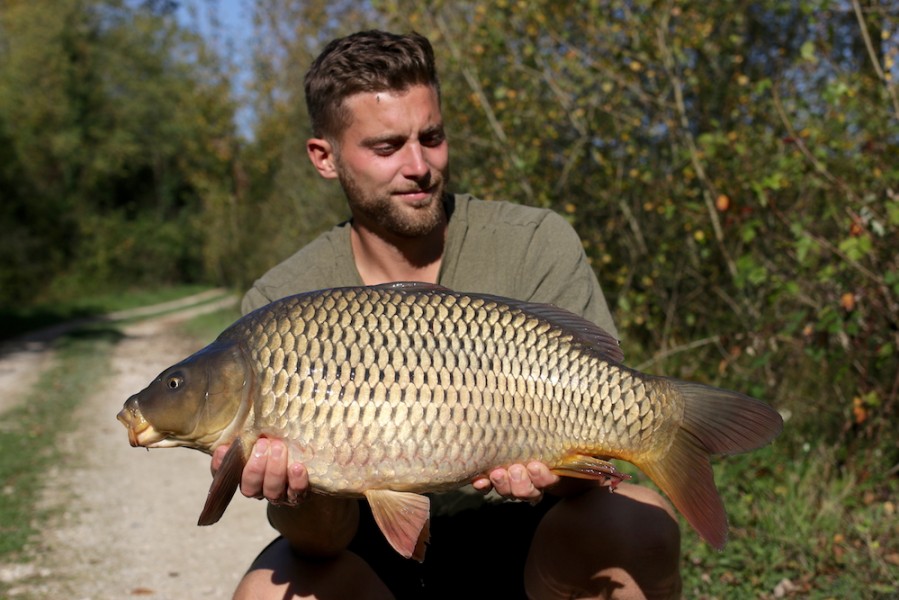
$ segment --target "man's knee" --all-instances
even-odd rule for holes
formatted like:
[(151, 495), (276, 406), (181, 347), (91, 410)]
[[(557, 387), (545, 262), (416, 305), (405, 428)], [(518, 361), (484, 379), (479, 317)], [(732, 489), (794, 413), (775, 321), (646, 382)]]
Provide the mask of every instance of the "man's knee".
[(234, 600), (282, 600), (296, 598), (356, 598), (387, 599), (394, 597), (366, 562), (352, 552), (345, 551), (334, 557), (320, 560), (311, 560), (298, 557), (291, 550), (289, 544), (283, 537), (268, 546), (256, 559), (239, 584), (233, 596)]
[(674, 561), (672, 568), (677, 568), (680, 554), (680, 530), (675, 512), (667, 500), (655, 491), (645, 487), (634, 485), (621, 485), (617, 495), (631, 501), (614, 502), (612, 509), (619, 519), (621, 531), (618, 537), (631, 540), (634, 552), (646, 558)]
[(680, 531), (673, 512), (662, 497), (646, 488), (628, 486), (613, 494), (601, 488), (562, 501), (547, 514), (537, 529), (526, 569), (526, 584), (535, 597), (548, 597), (575, 592), (609, 598), (630, 597), (676, 597), (680, 589)]

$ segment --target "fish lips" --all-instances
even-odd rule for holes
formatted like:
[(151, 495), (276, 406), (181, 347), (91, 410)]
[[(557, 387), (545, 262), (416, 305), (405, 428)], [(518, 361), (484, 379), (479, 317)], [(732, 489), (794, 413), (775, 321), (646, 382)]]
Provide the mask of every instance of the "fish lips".
[(139, 408), (135, 397), (132, 396), (125, 404), (121, 411), (117, 414), (117, 419), (125, 426), (128, 431), (129, 442), (132, 447), (164, 447), (168, 445), (164, 443), (166, 436), (155, 429), (143, 416)]

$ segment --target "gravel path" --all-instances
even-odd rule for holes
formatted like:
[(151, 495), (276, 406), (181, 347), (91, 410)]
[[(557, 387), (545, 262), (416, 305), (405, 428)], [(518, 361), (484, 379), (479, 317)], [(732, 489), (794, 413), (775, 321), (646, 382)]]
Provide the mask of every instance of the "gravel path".
[[(229, 598), (239, 579), (254, 557), (275, 535), (265, 519), (264, 503), (236, 496), (221, 522), (208, 528), (195, 526), (211, 480), (208, 455), (184, 449), (143, 450), (129, 447), (125, 430), (115, 417), (127, 397), (143, 388), (157, 373), (199, 348), (176, 333), (179, 324), (200, 310), (212, 310), (210, 304), (139, 322), (124, 329), (126, 336), (115, 348), (110, 375), (75, 415), (79, 426), (59, 442), (76, 467), (49, 472), (43, 506), (57, 508), (35, 547), (35, 562), (28, 566), (0, 569), (6, 579), (22, 578), (11, 594), (27, 597), (108, 600), (131, 598), (170, 599)], [(33, 349), (23, 363), (34, 367), (48, 360)], [(0, 356), (0, 373), (11, 373), (10, 355)], [(0, 378), (0, 397), (11, 388), (3, 388), (16, 378)], [(21, 395), (21, 380), (16, 385)]]

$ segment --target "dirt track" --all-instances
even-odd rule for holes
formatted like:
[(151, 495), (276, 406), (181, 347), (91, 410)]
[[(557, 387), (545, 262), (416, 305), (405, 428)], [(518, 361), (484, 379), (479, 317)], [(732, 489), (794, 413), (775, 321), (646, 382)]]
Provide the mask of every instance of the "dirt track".
[[(157, 373), (199, 348), (178, 334), (178, 325), (200, 310), (209, 310), (210, 304), (153, 318), (124, 328), (126, 336), (115, 348), (110, 375), (90, 398), (86, 398), (75, 416), (79, 427), (60, 441), (65, 454), (77, 458), (67, 463), (78, 465), (75, 469), (54, 469), (48, 476), (43, 505), (59, 508), (35, 545), (35, 563), (25, 568), (0, 565), (0, 576), (13, 583), (12, 597), (118, 600), (129, 598), (185, 600), (197, 598), (229, 598), (238, 580), (259, 550), (275, 536), (266, 521), (263, 503), (237, 496), (220, 522), (212, 527), (195, 526), (211, 480), (208, 455), (184, 449), (141, 450), (129, 447), (125, 430), (114, 417), (127, 397), (143, 388)], [(24, 359), (14, 353), (0, 356), (0, 398), (22, 397), (21, 364), (29, 374), (49, 361), (39, 347), (33, 345)], [(11, 360), (25, 361), (15, 367)]]

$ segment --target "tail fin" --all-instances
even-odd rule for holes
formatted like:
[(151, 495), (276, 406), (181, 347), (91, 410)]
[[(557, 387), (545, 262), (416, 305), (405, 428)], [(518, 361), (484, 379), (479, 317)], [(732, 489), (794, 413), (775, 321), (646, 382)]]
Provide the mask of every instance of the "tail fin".
[(671, 391), (683, 395), (685, 402), (684, 420), (667, 452), (659, 458), (637, 466), (662, 489), (685, 518), (708, 543), (718, 549), (724, 548), (727, 536), (727, 519), (724, 507), (715, 485), (709, 457), (714, 454), (733, 454), (754, 450), (772, 441), (782, 430), (783, 422), (779, 414), (767, 404), (739, 393), (703, 385), (670, 379), (662, 379), (659, 383), (670, 385)]

